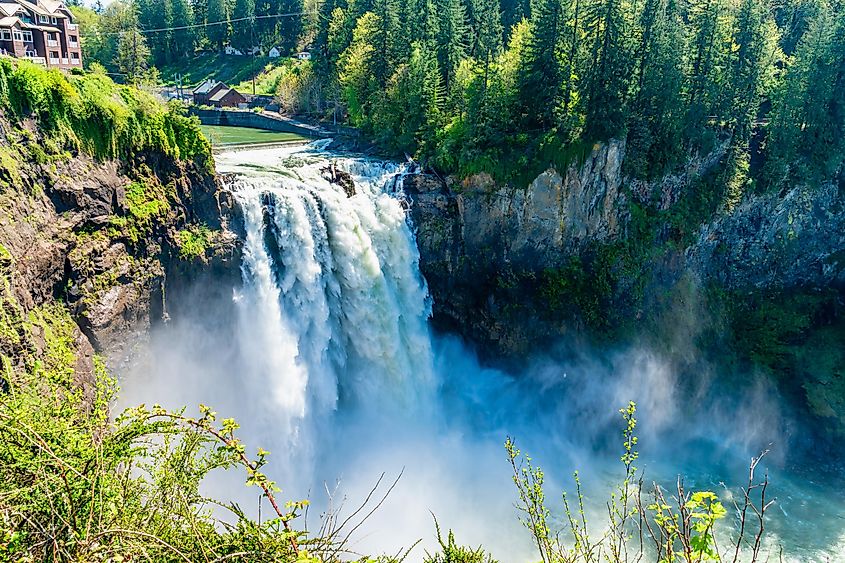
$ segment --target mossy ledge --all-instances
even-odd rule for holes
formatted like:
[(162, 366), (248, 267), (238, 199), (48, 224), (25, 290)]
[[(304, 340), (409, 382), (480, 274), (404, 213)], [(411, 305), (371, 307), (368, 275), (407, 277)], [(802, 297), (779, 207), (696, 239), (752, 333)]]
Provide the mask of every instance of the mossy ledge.
[[(82, 336), (74, 349), (79, 350), (82, 343), (95, 351), (122, 358), (129, 352), (127, 344), (145, 333), (149, 325), (167, 317), (165, 282), (171, 269), (182, 275), (195, 275), (215, 260), (234, 261), (233, 237), (226, 237), (218, 206), (220, 191), (214, 172), (209, 141), (202, 135), (197, 118), (188, 116), (179, 104), (164, 104), (143, 89), (117, 84), (101, 73), (64, 74), (21, 61), (0, 57), (0, 252), (5, 290), (4, 305), (8, 319), (21, 319), (5, 327), (0, 347), (6, 367), (14, 372), (32, 372), (21, 354), (26, 347), (8, 326), (23, 326), (43, 307), (58, 307), (73, 321), (75, 333)], [(89, 362), (78, 376), (93, 383), (93, 364)], [(202, 233), (202, 246), (192, 239), (185, 250), (185, 233)], [(50, 333), (50, 322), (44, 320), (44, 332)], [(14, 377), (9, 372), (4, 377), (9, 383)]]

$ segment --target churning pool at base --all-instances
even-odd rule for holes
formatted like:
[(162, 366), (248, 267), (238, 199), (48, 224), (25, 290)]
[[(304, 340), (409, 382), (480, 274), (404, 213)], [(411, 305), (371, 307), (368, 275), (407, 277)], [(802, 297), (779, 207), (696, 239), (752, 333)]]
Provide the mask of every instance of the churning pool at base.
[[(481, 366), (467, 345), (455, 337), (430, 333), (431, 302), (419, 266), (419, 254), (396, 178), (404, 172), (400, 164), (323, 152), (317, 147), (252, 150), (217, 155), (217, 169), (225, 174), (236, 203), (243, 238), (242, 283), (231, 290), (232, 319), (221, 319), (212, 303), (199, 303), (186, 318), (175, 319), (152, 336), (150, 364), (123, 377), (123, 403), (166, 402), (167, 406), (210, 404), (223, 416), (233, 416), (241, 423), (247, 444), (272, 451), (268, 473), (283, 486), (285, 498), (312, 498), (319, 509), (346, 497), (348, 509), (364, 499), (381, 474), (403, 475), (387, 500), (353, 539), (356, 552), (393, 553), (423, 537), (423, 547), (436, 548), (432, 512), (444, 529), (453, 528), (460, 543), (483, 546), (502, 562), (536, 560), (530, 537), (518, 520), (516, 497), (503, 444), (509, 435), (546, 470), (549, 504), (558, 508), (561, 489), (572, 492), (571, 472), (578, 469), (587, 494), (587, 510), (598, 532), (606, 518), (606, 497), (622, 476), (619, 408), (632, 399), (639, 404), (640, 467), (647, 477), (670, 486), (680, 472), (690, 487), (715, 491), (727, 502), (743, 486), (749, 458), (773, 442), (770, 491), (776, 498), (767, 546), (776, 560), (781, 543), (786, 561), (837, 561), (845, 548), (845, 515), (837, 469), (803, 472), (779, 468), (783, 448), (778, 396), (766, 387), (742, 397), (684, 397), (671, 363), (648, 349), (580, 350), (564, 358), (542, 354), (526, 359), (524, 373), (510, 374)], [(240, 487), (241, 476), (225, 476), (206, 485), (216, 493), (255, 507), (257, 495)], [(336, 180), (341, 169), (354, 179), (354, 194)], [(408, 560), (422, 560), (422, 546)]]

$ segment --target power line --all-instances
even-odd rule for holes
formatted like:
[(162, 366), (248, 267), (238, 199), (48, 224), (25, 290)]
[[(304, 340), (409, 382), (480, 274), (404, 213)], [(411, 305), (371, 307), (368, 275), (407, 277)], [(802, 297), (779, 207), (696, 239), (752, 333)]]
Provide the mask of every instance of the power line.
[[(288, 17), (308, 15), (313, 15), (320, 16), (316, 10), (312, 12), (299, 12), (278, 14), (236, 18), (212, 22), (208, 22), (155, 29), (139, 30), (141, 34), (149, 34), (170, 31), (175, 31), (193, 29), (221, 25), (227, 25), (233, 23), (247, 21), (254, 21), (260, 19), (266, 19)], [(127, 31), (108, 32), (98, 32), (99, 35), (109, 36), (112, 35), (121, 35)]]

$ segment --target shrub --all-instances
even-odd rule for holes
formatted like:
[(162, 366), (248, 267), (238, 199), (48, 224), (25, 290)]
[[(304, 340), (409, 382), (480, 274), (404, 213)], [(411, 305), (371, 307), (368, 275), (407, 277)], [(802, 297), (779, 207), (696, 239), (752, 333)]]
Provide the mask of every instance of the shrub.
[(177, 103), (161, 104), (152, 95), (137, 88), (116, 84), (104, 74), (94, 73), (67, 76), (56, 70), (48, 70), (28, 62), (3, 58), (0, 62), (0, 106), (17, 119), (34, 117), (46, 134), (59, 140), (62, 147), (86, 152), (99, 159), (129, 158), (144, 151), (156, 151), (171, 157), (184, 160), (198, 159), (210, 167), (210, 145), (201, 133), (198, 118), (186, 116), (184, 107)]
[(177, 242), (179, 246), (179, 257), (183, 260), (191, 260), (204, 257), (206, 253), (212, 244), (214, 233), (205, 224), (196, 226), (191, 225), (177, 233)]

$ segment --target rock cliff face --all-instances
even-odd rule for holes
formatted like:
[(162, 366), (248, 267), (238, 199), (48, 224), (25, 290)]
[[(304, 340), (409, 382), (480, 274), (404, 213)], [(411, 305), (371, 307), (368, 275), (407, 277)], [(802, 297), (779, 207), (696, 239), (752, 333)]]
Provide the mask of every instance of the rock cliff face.
[[(78, 378), (91, 380), (94, 352), (100, 352), (116, 364), (127, 358), (138, 341), (144, 339), (150, 325), (167, 318), (170, 299), (178, 299), (179, 286), (185, 279), (206, 274), (211, 269), (237, 273), (237, 245), (221, 226), (218, 183), (203, 165), (180, 161), (149, 153), (130, 162), (98, 162), (86, 156), (62, 154), (38, 161), (27, 154), (42, 141), (35, 128), (30, 140), (23, 142), (11, 131), (0, 137), (0, 151), (10, 159), (0, 158), (0, 245), (3, 257), (3, 276), (9, 287), (3, 303), (25, 317), (29, 312), (57, 301), (64, 303), (74, 321), (79, 364)], [(203, 224), (212, 234), (201, 256), (180, 257), (180, 233)], [(4, 357), (15, 357), (15, 337), (0, 342)]]
[[(509, 271), (524, 273), (556, 268), (594, 247), (629, 241), (632, 204), (670, 212), (694, 179), (717, 164), (724, 147), (691, 166), (686, 174), (651, 183), (627, 180), (621, 175), (625, 148), (622, 142), (616, 141), (596, 147), (582, 165), (573, 165), (562, 174), (551, 168), (538, 177), (525, 189), (497, 186), (489, 176), (477, 175), (460, 182), (419, 174), (406, 176), (404, 187), (412, 203), (411, 214), (417, 230), (423, 271), (430, 283), (440, 319), (472, 332), (478, 314), (490, 313), (490, 295), (478, 295), (485, 290), (480, 274), (497, 277)], [(749, 197), (731, 212), (718, 212), (701, 224), (694, 241), (684, 247), (666, 244), (666, 224), (657, 229), (658, 237), (649, 241), (657, 250), (642, 267), (653, 270), (655, 277), (676, 281), (688, 273), (701, 285), (715, 284), (728, 291), (845, 287), (845, 190), (831, 183), (818, 188), (796, 187), (785, 193)]]
[[(624, 143), (616, 141), (595, 148), (582, 164), (573, 164), (564, 172), (548, 169), (524, 189), (499, 186), (482, 174), (461, 182), (420, 174), (407, 176), (404, 183), (421, 253), (421, 266), (434, 300), (434, 324), (457, 331), (476, 342), (487, 358), (521, 358), (547, 343), (566, 337), (580, 337), (597, 326), (604, 339), (639, 338), (645, 333), (662, 331), (662, 339), (696, 340), (703, 330), (682, 325), (717, 323), (720, 342), (710, 347), (768, 362), (770, 369), (790, 372), (795, 393), (803, 395), (815, 413), (835, 417), (845, 433), (845, 361), (828, 353), (824, 370), (805, 370), (802, 359), (814, 345), (820, 350), (843, 332), (845, 299), (845, 182), (814, 187), (797, 186), (781, 194), (748, 195), (728, 212), (726, 205), (695, 219), (687, 219), (682, 207), (702, 188), (704, 176), (714, 177), (727, 147), (723, 145), (689, 165), (685, 172), (652, 183), (623, 178)], [(747, 349), (733, 351), (734, 339)]]
[(702, 279), (712, 280), (725, 287), (741, 290), (756, 289), (788, 289), (798, 287), (818, 288), (845, 287), (845, 191), (839, 186), (828, 184), (817, 188), (803, 186), (795, 187), (784, 194), (773, 194), (748, 199), (730, 214), (722, 214), (702, 226), (698, 240), (686, 250), (685, 264)]

